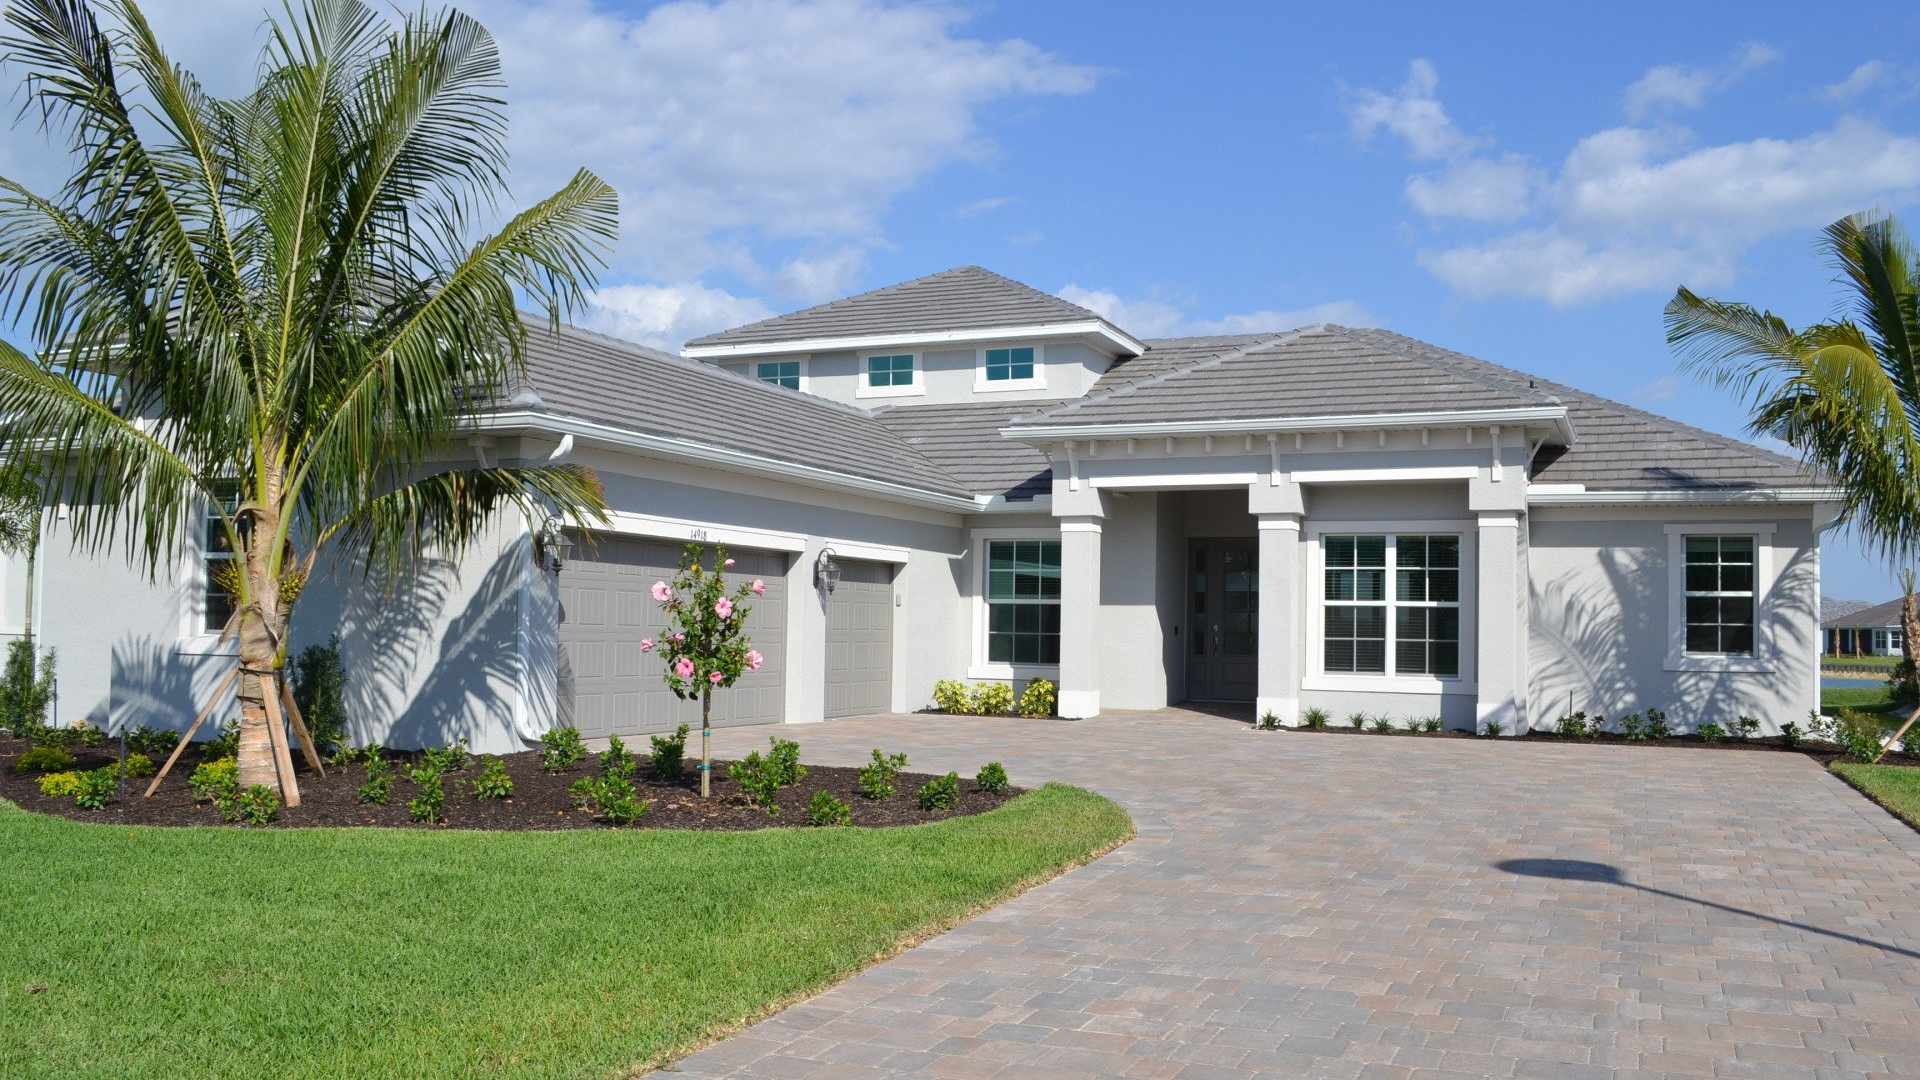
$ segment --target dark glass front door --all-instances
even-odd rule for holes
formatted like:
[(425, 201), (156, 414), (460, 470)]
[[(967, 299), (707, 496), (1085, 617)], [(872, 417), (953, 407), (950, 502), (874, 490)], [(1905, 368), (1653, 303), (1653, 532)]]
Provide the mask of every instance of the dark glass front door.
[(1188, 562), (1189, 608), (1187, 650), (1188, 698), (1217, 701), (1252, 700), (1257, 691), (1259, 585), (1257, 541), (1193, 541)]

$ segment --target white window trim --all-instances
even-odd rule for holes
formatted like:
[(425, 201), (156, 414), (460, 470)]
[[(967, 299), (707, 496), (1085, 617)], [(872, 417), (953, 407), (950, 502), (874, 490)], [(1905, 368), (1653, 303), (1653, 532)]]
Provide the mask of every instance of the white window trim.
[[(875, 398), (920, 396), (925, 394), (924, 354), (916, 351), (910, 352), (876, 350), (859, 354), (855, 398)], [(905, 386), (876, 387), (869, 384), (869, 360), (877, 356), (894, 356), (907, 355), (912, 358), (912, 382)]]
[[(1477, 694), (1478, 520), (1426, 520), (1422, 521), (1336, 521), (1310, 522), (1304, 531), (1307, 611), (1303, 637), (1307, 655), (1304, 659), (1301, 689), (1309, 691), (1470, 696)], [(1452, 677), (1421, 675), (1375, 675), (1324, 671), (1324, 629), (1325, 584), (1324, 537), (1329, 534), (1458, 534), (1461, 542), (1460, 567), (1460, 675)], [(1388, 645), (1391, 649), (1393, 628), (1390, 620)]]
[(182, 545), (182, 561), (179, 565), (177, 579), (181, 582), (179, 634), (173, 651), (178, 655), (203, 655), (234, 656), (238, 654), (237, 636), (222, 641), (220, 632), (205, 630), (206, 600), (208, 585), (205, 521), (208, 509), (207, 499), (203, 495), (191, 503), (194, 526), (191, 543)]
[[(1694, 523), (1665, 525), (1667, 538), (1669, 633), (1665, 670), (1734, 673), (1766, 673), (1776, 671), (1777, 660), (1770, 616), (1776, 583), (1772, 546), (1775, 524), (1751, 521), (1732, 523)], [(1690, 654), (1685, 651), (1685, 537), (1690, 536), (1750, 536), (1755, 545), (1754, 648), (1751, 656), (1729, 656), (1713, 654)]]
[(809, 364), (806, 358), (765, 358), (752, 361), (746, 374), (765, 385), (777, 385), (759, 377), (759, 366), (764, 363), (798, 363), (798, 383), (797, 392), (809, 392), (810, 379)]
[[(989, 345), (976, 349), (974, 393), (989, 393), (1030, 390), (1044, 390), (1046, 386), (1044, 351), (1040, 345)], [(1032, 348), (1034, 355), (1034, 375), (1030, 379), (990, 381), (987, 377), (987, 353), (996, 349)]]
[(972, 564), (967, 575), (967, 595), (973, 610), (972, 651), (966, 677), (970, 679), (1012, 681), (1042, 678), (1058, 683), (1059, 665), (1019, 665), (990, 663), (987, 659), (988, 603), (985, 595), (986, 583), (987, 545), (989, 541), (1024, 540), (1061, 540), (1059, 528), (997, 528), (974, 530), (971, 535), (970, 550)]

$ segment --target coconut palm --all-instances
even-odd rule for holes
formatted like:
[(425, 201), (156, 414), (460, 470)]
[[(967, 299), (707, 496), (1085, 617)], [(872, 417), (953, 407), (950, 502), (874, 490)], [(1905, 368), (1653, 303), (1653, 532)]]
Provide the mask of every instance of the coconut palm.
[(207, 506), (234, 555), (229, 577), (240, 672), (240, 783), (277, 786), (265, 707), (285, 661), (288, 625), (303, 584), (323, 550), (341, 553), (374, 571), (403, 573), (426, 553), (458, 554), (500, 510), (592, 520), (605, 510), (592, 472), (570, 465), (465, 467), (447, 450), (467, 411), (513, 383), (524, 367), (523, 297), (556, 323), (581, 303), (617, 227), (615, 193), (587, 171), (481, 237), (481, 225), (500, 221), (506, 162), (498, 53), (488, 32), (459, 12), (416, 12), (393, 25), (358, 0), (314, 0), (268, 21), (255, 89), (241, 98), (217, 99), (167, 55), (133, 0), (15, 0), (6, 13), (5, 59), (24, 76), (25, 113), (67, 146), (72, 170), (61, 188), (39, 194), (0, 178), (0, 306), (30, 335), (36, 355), (0, 346), (1, 476), (39, 469), (77, 548), (123, 553), (155, 576), (174, 566)]
[[(1665, 309), (1668, 340), (1691, 370), (1744, 396), (1753, 410), (1749, 431), (1790, 443), (1810, 465), (1836, 479), (1844, 495), (1844, 513), (1872, 549), (1895, 561), (1907, 561), (1920, 551), (1920, 292), (1920, 266), (1913, 246), (1896, 218), (1858, 213), (1831, 224), (1818, 245), (1845, 288), (1836, 319), (1797, 329), (1769, 311), (1698, 296), (1682, 287)], [(1903, 606), (1905, 660), (1912, 665), (1920, 633), (1914, 595), (1909, 587)]]

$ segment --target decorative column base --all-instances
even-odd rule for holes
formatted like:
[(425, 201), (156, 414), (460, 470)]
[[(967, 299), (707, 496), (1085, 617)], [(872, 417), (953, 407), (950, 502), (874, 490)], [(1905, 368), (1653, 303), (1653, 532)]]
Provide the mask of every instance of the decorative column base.
[(1256, 721), (1270, 713), (1278, 717), (1283, 727), (1298, 727), (1300, 723), (1300, 705), (1297, 697), (1258, 697), (1255, 703), (1256, 713), (1255, 717)]
[(1067, 719), (1084, 719), (1099, 715), (1099, 691), (1063, 691), (1058, 693), (1058, 716)]

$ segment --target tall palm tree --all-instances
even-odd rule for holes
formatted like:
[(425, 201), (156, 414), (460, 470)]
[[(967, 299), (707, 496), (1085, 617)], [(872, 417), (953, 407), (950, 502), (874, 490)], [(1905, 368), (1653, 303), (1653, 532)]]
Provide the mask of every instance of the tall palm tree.
[(616, 194), (587, 171), (482, 237), (477, 226), (496, 217), (507, 165), (497, 49), (483, 26), (452, 10), (406, 15), (395, 27), (358, 0), (312, 0), (269, 21), (254, 90), (234, 100), (215, 98), (167, 55), (133, 0), (13, 0), (0, 46), (23, 75), (27, 111), (70, 149), (71, 173), (60, 190), (40, 194), (0, 178), (0, 309), (30, 331), (36, 355), (0, 346), (0, 477), (41, 468), (77, 548), (122, 552), (155, 576), (177, 565), (190, 525), (209, 506), (230, 550), (240, 682), (240, 782), (278, 787), (266, 720), (299, 591), (322, 551), (340, 550), (375, 571), (405, 571), (427, 552), (458, 553), (502, 509), (588, 521), (605, 512), (597, 478), (575, 465), (462, 467), (447, 449), (466, 412), (515, 380), (525, 365), (520, 295), (557, 322), (581, 303), (616, 229)]
[[(1844, 493), (1844, 513), (1872, 549), (1894, 561), (1909, 561), (1920, 549), (1920, 263), (1898, 219), (1878, 214), (1855, 214), (1828, 225), (1819, 246), (1846, 289), (1834, 320), (1796, 329), (1768, 310), (1701, 297), (1682, 287), (1665, 308), (1666, 335), (1689, 369), (1745, 396), (1753, 410), (1748, 430), (1788, 442), (1812, 465), (1835, 479)], [(1909, 672), (1920, 647), (1920, 619), (1910, 587), (1903, 603), (1904, 650)]]

